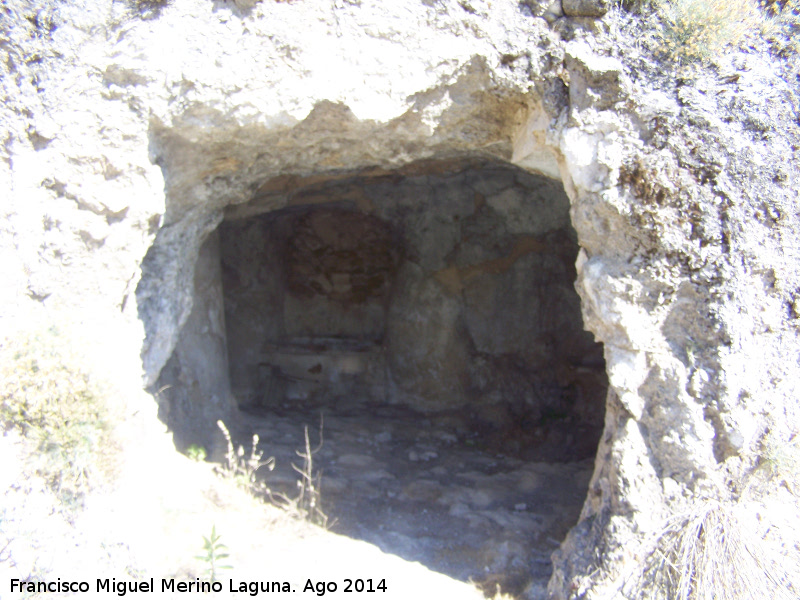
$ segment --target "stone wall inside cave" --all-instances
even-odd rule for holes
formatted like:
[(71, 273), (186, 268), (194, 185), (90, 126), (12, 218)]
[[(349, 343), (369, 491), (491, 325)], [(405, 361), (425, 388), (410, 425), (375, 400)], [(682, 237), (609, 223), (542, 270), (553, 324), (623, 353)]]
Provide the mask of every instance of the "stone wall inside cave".
[(258, 204), (273, 205), (263, 196), (249, 204), (230, 207), (218, 233), (231, 386), (239, 406), (270, 409), (289, 401), (333, 405), (369, 402), (403, 404), (425, 413), (468, 407), (477, 425), (504, 431), (515, 425), (528, 432), (528, 445), (543, 444), (565, 460), (593, 456), (601, 428), (606, 385), (602, 347), (583, 329), (579, 298), (574, 289), (577, 241), (569, 219), (569, 202), (559, 182), (497, 162), (467, 161), (460, 163), (431, 163), (395, 173), (339, 178), (288, 191), (287, 207), (258, 213)]
[[(340, 394), (360, 392), (378, 396), (380, 391), (369, 392), (372, 387), (385, 387), (385, 370), (381, 345), (386, 329), (386, 313), (399, 258), (389, 225), (372, 216), (342, 209), (326, 208), (286, 210), (266, 215), (225, 223), (220, 227), (225, 298), (225, 317), (229, 327), (230, 368), (231, 378), (240, 405), (268, 405), (286, 398), (304, 399), (325, 387), (328, 392)], [(359, 380), (360, 390), (347, 385)]]

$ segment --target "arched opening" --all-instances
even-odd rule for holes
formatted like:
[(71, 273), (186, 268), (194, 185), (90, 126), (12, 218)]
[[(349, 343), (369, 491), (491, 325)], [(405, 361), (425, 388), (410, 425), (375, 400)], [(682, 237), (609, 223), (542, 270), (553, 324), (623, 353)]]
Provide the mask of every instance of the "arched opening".
[[(238, 416), (230, 425), (241, 440), (257, 432), (267, 453), (279, 459), (267, 482), (273, 490), (291, 492), (297, 477), (291, 466), (301, 445), (304, 425), (315, 431), (324, 417), (324, 444), (315, 462), (323, 471), (323, 501), (338, 531), (452, 576), (518, 592), (530, 585), (545, 586), (550, 573), (550, 554), (579, 517), (602, 427), (607, 382), (601, 346), (584, 330), (574, 280), (578, 243), (570, 222), (568, 200), (560, 182), (497, 160), (421, 161), (393, 171), (377, 169), (326, 177), (281, 177), (263, 183), (250, 202), (226, 208), (223, 221), (204, 243), (195, 271), (195, 307), (157, 384), (162, 391), (162, 415), (174, 432), (177, 445), (206, 444), (216, 435), (211, 414), (223, 396), (233, 397)], [(223, 381), (209, 403), (207, 373)], [(198, 341), (212, 331), (218, 348)]]

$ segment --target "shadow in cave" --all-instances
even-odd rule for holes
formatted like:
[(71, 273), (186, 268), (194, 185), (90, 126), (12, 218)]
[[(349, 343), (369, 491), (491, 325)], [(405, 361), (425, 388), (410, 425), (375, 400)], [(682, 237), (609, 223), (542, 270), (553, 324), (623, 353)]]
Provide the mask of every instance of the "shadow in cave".
[[(271, 489), (293, 495), (297, 475), (292, 469), (307, 425), (315, 442), (322, 415), (324, 443), (314, 460), (322, 470), (323, 502), (337, 532), (372, 543), (384, 550), (454, 577), (517, 594), (530, 585), (545, 586), (551, 569), (549, 556), (580, 515), (600, 434), (607, 383), (601, 348), (583, 328), (579, 299), (574, 289), (577, 240), (569, 220), (569, 202), (560, 183), (498, 162), (429, 163), (400, 170), (285, 187), (268, 181), (249, 204), (228, 208), (225, 220), (207, 244), (220, 274), (230, 386), (241, 413), (235, 430), (241, 438), (258, 432), (267, 453), (276, 457), (278, 468), (265, 479)], [(162, 384), (179, 380), (179, 373), (166, 369)]]

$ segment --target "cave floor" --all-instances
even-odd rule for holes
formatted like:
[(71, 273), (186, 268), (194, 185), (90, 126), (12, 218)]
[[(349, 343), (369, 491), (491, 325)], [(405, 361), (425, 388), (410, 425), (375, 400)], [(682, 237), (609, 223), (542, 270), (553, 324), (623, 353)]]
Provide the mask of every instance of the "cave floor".
[(275, 470), (260, 469), (266, 485), (274, 492), (295, 496), (298, 477), (291, 464), (303, 465), (296, 452), (304, 447), (304, 427), (308, 425), (312, 448), (319, 443), (320, 417), (322, 413), (324, 444), (314, 456), (314, 468), (322, 473), (322, 504), (332, 531), (374, 544), (383, 550), (460, 580), (474, 582), (491, 595), (498, 587), (515, 596), (530, 586), (534, 597), (543, 592), (551, 571), (550, 555), (579, 517), (593, 467), (592, 459), (575, 462), (534, 462), (494, 451), (482, 441), (482, 436), (465, 428), (457, 413), (425, 415), (401, 406), (356, 404), (323, 407), (293, 403), (274, 408), (245, 410), (232, 432), (236, 443), (243, 443), (257, 432), (265, 457), (276, 457)]

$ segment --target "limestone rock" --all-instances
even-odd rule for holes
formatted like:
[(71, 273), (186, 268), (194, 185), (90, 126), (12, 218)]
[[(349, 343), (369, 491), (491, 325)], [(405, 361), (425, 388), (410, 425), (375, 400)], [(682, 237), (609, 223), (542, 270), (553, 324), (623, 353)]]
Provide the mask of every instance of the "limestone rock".
[[(504, 387), (471, 364), (485, 353), (495, 367), (506, 348), (528, 361), (541, 359), (546, 343), (524, 346), (525, 333), (545, 330), (547, 310), (536, 324), (518, 318), (530, 288), (527, 273), (552, 259), (533, 260), (557, 213), (547, 210), (541, 224), (523, 209), (536, 195), (520, 197), (507, 175), (490, 182), (470, 182), (474, 165), (508, 162), (563, 183), (577, 256), (575, 272), (584, 326), (603, 345), (610, 386), (595, 472), (580, 520), (555, 556), (550, 595), (564, 599), (576, 590), (602, 596), (636, 546), (685, 500), (737, 497), (737, 482), (754, 467), (768, 435), (784, 442), (797, 435), (800, 277), (798, 204), (798, 88), (793, 65), (755, 38), (746, 53), (732, 49), (711, 68), (676, 72), (650, 45), (642, 21), (634, 19), (587, 36), (566, 20), (551, 31), (542, 16), (559, 14), (558, 2), (526, 2), (527, 14), (516, 0), (363, 3), (263, 2), (243, 10), (234, 3), (184, 0), (149, 9), (138, 2), (22, 0), (5, 5), (0, 29), (5, 55), (0, 64), (0, 184), (5, 192), (0, 253), (2, 322), (13, 323), (35, 306), (67, 313), (87, 330), (106, 330), (118, 349), (110, 354), (127, 381), (136, 377), (152, 390), (162, 374), (183, 388), (160, 407), (168, 419), (193, 412), (198, 422), (234, 408), (225, 379), (223, 338), (236, 329), (242, 340), (285, 335), (276, 318), (282, 273), (267, 268), (229, 273), (231, 282), (258, 293), (237, 305), (245, 313), (263, 300), (270, 323), (248, 333), (242, 324), (222, 327), (218, 286), (205, 254), (221, 221), (282, 211), (303, 211), (323, 204), (334, 182), (371, 179), (378, 194), (339, 191), (337, 206), (410, 226), (403, 246), (416, 252), (397, 270), (401, 301), (386, 311), (386, 339), (395, 344), (389, 394), (425, 405), (427, 396), (457, 407), (468, 390), (491, 404)], [(297, 273), (327, 294), (348, 298), (362, 288), (353, 271)], [(506, 318), (520, 333), (499, 340), (475, 322), (479, 312), (503, 316), (494, 300), (514, 293)], [(559, 5), (570, 19), (601, 17), (609, 8), (608, 1), (564, 0)], [(471, 194), (432, 189), (435, 172), (458, 175)], [(258, 376), (258, 359), (243, 352), (232, 377)], [(563, 358), (587, 341), (572, 331), (554, 354)], [(399, 181), (413, 181), (419, 195), (398, 194)], [(490, 251), (470, 241), (470, 231), (491, 240)], [(516, 376), (508, 390), (533, 390)], [(371, 332), (383, 314), (362, 319)], [(559, 305), (561, 294), (552, 288), (546, 298)], [(260, 247), (267, 254), (274, 248), (267, 235)]]
[(611, 5), (610, 0), (562, 0), (563, 13), (571, 17), (592, 17), (596, 18), (604, 16), (608, 11)]
[(563, 15), (562, 4), (562, 0), (523, 0), (519, 3), (526, 8), (532, 16), (542, 17), (549, 22), (551, 22)]
[(589, 17), (564, 17), (556, 20), (552, 26), (553, 31), (559, 34), (564, 41), (571, 41), (581, 36), (594, 35), (598, 35), (607, 32), (608, 28), (607, 24), (602, 20)]

